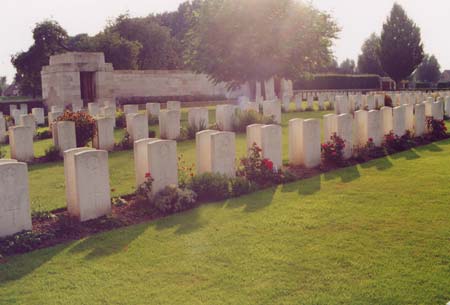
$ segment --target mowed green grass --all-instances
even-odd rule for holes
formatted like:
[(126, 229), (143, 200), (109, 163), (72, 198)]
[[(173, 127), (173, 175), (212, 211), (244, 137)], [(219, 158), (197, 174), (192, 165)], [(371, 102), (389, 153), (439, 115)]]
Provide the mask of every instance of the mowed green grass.
[(450, 299), (450, 191), (450, 141), (444, 141), (360, 165), (332, 172), (306, 180), (259, 192), (233, 200), (205, 205), (191, 211), (156, 221), (108, 232), (70, 243), (11, 258), (0, 266), (0, 304), (301, 304), (446, 304)]
[[(65, 207), (65, 186), (63, 161), (29, 166), (29, 175), (31, 206), (33, 211), (47, 211)], [(116, 196), (131, 194), (135, 189), (135, 181), (133, 151), (128, 151), (114, 152), (109, 154), (110, 173), (110, 183), (111, 187), (114, 191), (111, 195)], [(283, 114), (283, 156), (286, 162), (288, 161), (288, 121), (293, 118), (322, 118), (324, 114), (330, 112), (320, 112), (291, 112)], [(178, 153), (187, 165), (195, 164), (195, 140), (178, 142), (177, 149)], [(236, 134), (236, 150), (238, 159), (246, 155), (246, 137), (244, 133)], [(52, 145), (52, 139), (46, 139), (48, 140), (36, 141), (34, 145), (35, 156), (39, 157), (44, 155), (46, 149)], [(115, 130), (116, 143), (120, 141), (124, 134), (124, 130)], [(187, 109), (183, 109), (182, 114), (182, 125), (187, 126)], [(215, 123), (215, 114), (214, 107), (210, 107), (210, 124)], [(159, 133), (158, 126), (152, 126), (149, 128), (156, 131), (158, 137)], [(3, 150), (9, 155), (10, 151), (8, 146), (3, 146)]]

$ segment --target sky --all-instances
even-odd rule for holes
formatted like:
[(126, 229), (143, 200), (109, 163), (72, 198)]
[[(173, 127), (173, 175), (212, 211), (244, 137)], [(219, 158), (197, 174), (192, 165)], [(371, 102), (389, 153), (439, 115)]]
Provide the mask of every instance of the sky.
[[(149, 14), (175, 10), (184, 0), (41, 0), (1, 0), (0, 13), (0, 76), (7, 75), (8, 83), (12, 81), (15, 71), (10, 62), (11, 55), (21, 51), (27, 50), (32, 43), (32, 36), (31, 32), (35, 24), (46, 19), (53, 19), (57, 21), (72, 35), (83, 33), (94, 35), (103, 29), (109, 20), (112, 20), (119, 15), (127, 12), (132, 16), (145, 16)], [(390, 0), (309, 0), (315, 7), (328, 12), (334, 17), (341, 29), (339, 37), (334, 46), (335, 55), (339, 62), (347, 58), (356, 60), (365, 39), (373, 32), (380, 33), (382, 25), (389, 13), (394, 1)], [(424, 2), (420, 0), (397, 0), (422, 30), (422, 39), (427, 53), (436, 55), (443, 69), (450, 69), (450, 43), (447, 43), (448, 27), (450, 7), (450, 0), (428, 0), (424, 10)]]

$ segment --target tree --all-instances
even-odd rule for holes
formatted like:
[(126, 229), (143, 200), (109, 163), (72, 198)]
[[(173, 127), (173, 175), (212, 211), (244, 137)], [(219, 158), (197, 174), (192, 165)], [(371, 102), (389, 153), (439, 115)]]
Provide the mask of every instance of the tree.
[(324, 67), (330, 62), (332, 41), (336, 36), (338, 29), (335, 23), (330, 16), (302, 2), (294, 0), (211, 0), (203, 2), (198, 12), (198, 19), (194, 21), (192, 29), (187, 35), (190, 43), (187, 55), (188, 64), (197, 72), (208, 74), (211, 80), (215, 82), (225, 82), (231, 88), (235, 88), (246, 82), (263, 81), (275, 76), (290, 79), (295, 79)]
[(386, 74), (385, 73), (381, 65), (380, 59), (379, 57), (380, 53), (381, 45), (380, 37), (373, 32), (370, 37), (365, 41), (361, 49), (361, 53), (358, 57), (358, 62), (357, 69), (359, 73), (364, 74), (376, 74), (381, 76)]
[(4, 91), (7, 87), (8, 86), (7, 83), (7, 78), (4, 76), (0, 76), (0, 96), (2, 95)]
[(428, 56), (430, 55), (425, 55), (423, 60), (422, 62), (417, 69), (416, 74), (416, 79), (422, 82), (433, 83), (437, 83), (439, 80), (441, 75), (440, 66), (437, 59), (434, 55)]
[(350, 59), (346, 59), (340, 64), (339, 68), (339, 72), (343, 74), (354, 74), (356, 69), (356, 65), (354, 60)]
[(423, 47), (421, 40), (420, 28), (409, 18), (406, 13), (400, 5), (395, 3), (389, 16), (383, 26), (381, 36), (380, 61), (384, 71), (397, 83), (397, 89), (401, 81), (409, 77), (415, 70), (422, 61), (424, 56)]
[(49, 64), (49, 56), (66, 51), (67, 49), (63, 42), (68, 38), (67, 32), (55, 21), (47, 20), (43, 22), (36, 24), (33, 33), (34, 44), (25, 52), (18, 53), (10, 59), (16, 70), (15, 82), (19, 85), (22, 94), (29, 95), (35, 97), (41, 94), (41, 79), (40, 74), (42, 67)]

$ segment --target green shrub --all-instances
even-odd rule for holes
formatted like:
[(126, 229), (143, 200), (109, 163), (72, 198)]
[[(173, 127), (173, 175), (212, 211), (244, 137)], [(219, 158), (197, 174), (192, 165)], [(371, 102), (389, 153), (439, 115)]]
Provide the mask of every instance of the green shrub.
[(335, 133), (331, 137), (331, 139), (321, 145), (322, 160), (324, 164), (329, 165), (339, 166), (343, 165), (344, 161), (344, 150), (346, 146), (345, 141)]
[(13, 236), (1, 239), (0, 240), (0, 255), (12, 255), (16, 254), (25, 253), (35, 249), (45, 241), (50, 240), (54, 238), (54, 234), (46, 233), (45, 234), (32, 232), (33, 231), (24, 231)]
[(46, 162), (53, 162), (61, 160), (61, 156), (59, 148), (56, 147), (52, 145), (53, 146), (51, 146), (45, 150), (45, 153), (44, 158)]
[(196, 206), (197, 199), (197, 195), (191, 190), (185, 189), (181, 189), (174, 186), (169, 186), (158, 192), (152, 199), (151, 202), (158, 211), (163, 214), (167, 215), (184, 211), (188, 210)]
[(6, 153), (0, 146), (0, 159), (3, 158), (7, 157), (6, 156)]
[(392, 154), (392, 153), (404, 151), (409, 149), (413, 147), (415, 143), (414, 142), (411, 132), (408, 130), (404, 135), (400, 137), (394, 134), (394, 132), (392, 131), (384, 137), (383, 147), (385, 148), (388, 153)]
[(126, 128), (126, 117), (125, 113), (121, 110), (117, 110), (116, 115), (116, 127), (119, 128)]
[(247, 125), (248, 126), (254, 124), (274, 124), (275, 122), (273, 118), (264, 117), (263, 115), (253, 110), (249, 110), (245, 111), (237, 110), (234, 118), (233, 125), (233, 130), (236, 132), (246, 132)]
[(229, 187), (229, 178), (224, 175), (216, 173), (205, 173), (200, 175), (194, 176), (188, 183), (187, 187), (196, 193), (199, 201), (217, 201), (226, 199), (231, 197)]
[(158, 116), (150, 115), (149, 114), (148, 121), (149, 126), (155, 126), (159, 124), (159, 120)]
[(201, 121), (200, 126), (190, 125), (190, 124), (184, 128), (181, 129), (181, 134), (180, 138), (183, 140), (188, 140), (195, 139), (196, 137), (197, 132), (199, 132), (203, 130), (206, 130), (207, 128), (206, 124), (203, 122), (202, 123)]
[(322, 90), (345, 89), (380, 89), (380, 76), (376, 75), (357, 75), (335, 74), (317, 74), (310, 78), (305, 78), (294, 81), (294, 90)]
[(430, 131), (429, 136), (432, 141), (435, 141), (444, 139), (448, 137), (447, 130), (447, 128), (444, 120), (439, 120), (435, 119), (432, 117), (427, 117), (426, 122), (428, 131), (429, 130)]
[(156, 131), (155, 131), (151, 129), (149, 129), (149, 138), (156, 138)]
[(231, 193), (232, 197), (239, 197), (253, 192), (258, 188), (245, 178), (241, 177), (237, 177), (230, 180), (231, 189)]
[(52, 138), (52, 134), (50, 130), (47, 128), (45, 129), (41, 129), (37, 130), (35, 137), (37, 140), (41, 140), (48, 139)]
[(132, 143), (130, 134), (127, 132), (126, 131), (123, 137), (120, 141), (120, 142), (115, 144), (115, 150), (128, 150), (133, 149), (133, 143)]
[(72, 112), (66, 110), (62, 116), (61, 116), (56, 120), (61, 121), (71, 121), (75, 122), (76, 134), (76, 139), (77, 147), (83, 147), (87, 145), (92, 139), (94, 135), (95, 129), (96, 123), (95, 125), (95, 120), (92, 116), (87, 113), (83, 112)]

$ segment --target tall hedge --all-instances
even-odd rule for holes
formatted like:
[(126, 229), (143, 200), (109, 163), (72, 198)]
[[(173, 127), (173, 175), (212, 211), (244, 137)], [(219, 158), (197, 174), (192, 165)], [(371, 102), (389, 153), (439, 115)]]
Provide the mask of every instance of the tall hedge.
[(300, 79), (294, 82), (294, 90), (330, 90), (353, 89), (381, 89), (381, 80), (380, 76), (376, 75), (356, 75), (334, 74), (318, 74), (309, 79)]

